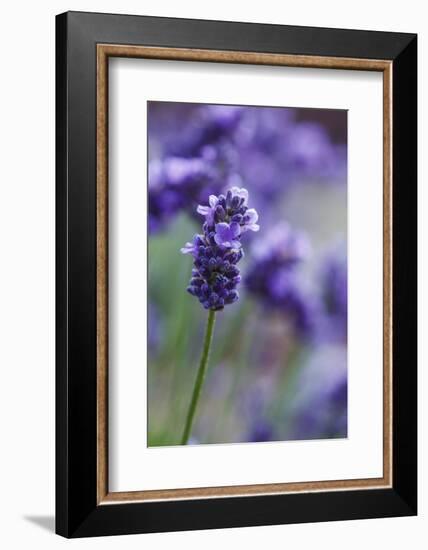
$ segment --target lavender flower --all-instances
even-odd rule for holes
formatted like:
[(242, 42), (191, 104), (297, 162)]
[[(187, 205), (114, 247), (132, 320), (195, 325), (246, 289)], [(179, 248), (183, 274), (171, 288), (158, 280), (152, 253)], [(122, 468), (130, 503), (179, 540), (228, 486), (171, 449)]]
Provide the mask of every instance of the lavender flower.
[(329, 346), (320, 348), (300, 373), (296, 386), (296, 403), (292, 423), (294, 427), (289, 436), (294, 439), (331, 438), (338, 437), (347, 437), (347, 410), (348, 394), (346, 350)]
[(244, 112), (236, 133), (235, 143), (239, 153), (239, 170), (246, 183), (256, 192), (259, 206), (264, 203), (268, 208), (271, 201), (293, 186), (307, 181), (324, 182), (346, 182), (346, 146), (334, 143), (324, 125), (314, 122), (308, 122), (297, 119), (298, 113), (295, 109), (248, 107)]
[(270, 263), (275, 269), (285, 267), (290, 268), (309, 258), (311, 251), (311, 247), (308, 239), (304, 233), (293, 230), (287, 222), (280, 222), (271, 228), (267, 234), (265, 234), (263, 239), (254, 243), (253, 250), (254, 257), (257, 263)]
[(338, 246), (325, 259), (321, 274), (322, 299), (323, 301), (326, 325), (330, 338), (336, 339), (346, 339), (347, 333), (347, 319), (348, 307), (347, 284), (347, 273), (346, 250), (344, 246)]
[(242, 280), (237, 264), (244, 255), (240, 239), (243, 232), (250, 230), (256, 231), (260, 228), (255, 222), (258, 218), (257, 212), (253, 209), (248, 209), (248, 191), (243, 188), (233, 187), (227, 191), (226, 195), (210, 195), (209, 200), (209, 206), (199, 205), (197, 211), (205, 217), (202, 234), (195, 235), (192, 242), (188, 242), (180, 251), (184, 254), (191, 254), (194, 259), (194, 266), (190, 283), (187, 289), (190, 294), (198, 298), (204, 308), (215, 311), (222, 310), (225, 305), (233, 303), (239, 299), (237, 285)]
[(328, 133), (321, 124), (296, 120), (296, 109), (215, 105), (202, 105), (160, 102), (150, 102), (149, 117), (149, 227), (151, 231), (159, 230), (178, 213), (184, 210), (194, 213), (194, 207), (208, 190), (211, 194), (218, 195), (227, 187), (231, 185), (234, 178), (243, 178), (256, 194), (259, 207), (267, 215), (274, 205), (272, 201), (284, 192), (285, 188), (305, 180), (344, 181), (346, 176), (346, 147), (332, 142)]
[(149, 227), (151, 231), (155, 231), (161, 227), (167, 222), (178, 212), (194, 201), (203, 188), (209, 188), (214, 182), (216, 175), (210, 164), (201, 158), (190, 158), (170, 157), (161, 162), (157, 160), (151, 162), (149, 166)]
[[(239, 153), (233, 141), (233, 136), (245, 109), (237, 106), (211, 105), (200, 105), (150, 102), (150, 112), (149, 153), (150, 157), (149, 180), (149, 230), (154, 231), (162, 229), (166, 223), (182, 210), (194, 213), (196, 205), (206, 193), (218, 194), (237, 177), (237, 169)], [(159, 109), (158, 105), (163, 105), (165, 109)]]
[(167, 145), (167, 154), (185, 157), (191, 157), (200, 155), (202, 149), (207, 146), (214, 145), (230, 140), (239, 124), (243, 113), (245, 109), (239, 106), (215, 105), (203, 105), (198, 108), (186, 126), (182, 129), (180, 140), (174, 139)]
[(298, 283), (297, 278), (294, 272), (287, 272), (281, 271), (272, 277), (272, 288), (267, 300), (272, 306), (280, 311), (292, 321), (297, 332), (301, 336), (306, 338), (314, 336), (315, 325), (314, 324), (316, 312), (315, 304), (309, 298)]
[(276, 226), (261, 240), (255, 243), (253, 249), (253, 256), (254, 260), (248, 271), (245, 282), (249, 291), (262, 300), (264, 304), (280, 311), (292, 320), (296, 329), (301, 336), (311, 336), (314, 315), (313, 308), (298, 283), (295, 273), (295, 267), (310, 254), (310, 246), (306, 236), (301, 233), (295, 232), (285, 223), (281, 223)]
[(242, 176), (257, 193), (258, 203), (268, 202), (284, 190), (290, 180), (290, 172), (288, 160), (286, 155), (287, 147), (294, 124), (294, 110), (285, 108), (247, 107), (242, 117), (242, 121), (238, 128), (236, 138), (236, 145), (239, 151), (239, 169)]
[(326, 310), (329, 315), (335, 316), (346, 322), (347, 314), (347, 277), (346, 256), (336, 254), (327, 258), (325, 265), (322, 279), (323, 285), (323, 296)]
[(343, 168), (346, 161), (346, 151), (337, 147), (332, 143), (328, 134), (322, 125), (311, 122), (301, 122), (295, 126), (292, 136), (288, 144), (287, 150), (290, 166), (302, 176), (306, 176), (318, 178), (326, 178), (337, 177), (344, 175)]
[(322, 396), (316, 396), (311, 404), (307, 404), (305, 409), (297, 416), (295, 430), (291, 437), (298, 439), (333, 438), (347, 437), (347, 379), (345, 374), (329, 392)]

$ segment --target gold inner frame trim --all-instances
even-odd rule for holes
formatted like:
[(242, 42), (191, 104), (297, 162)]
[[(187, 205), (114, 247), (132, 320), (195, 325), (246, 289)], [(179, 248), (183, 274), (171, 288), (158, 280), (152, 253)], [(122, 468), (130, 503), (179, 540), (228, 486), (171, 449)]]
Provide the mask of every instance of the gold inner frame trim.
[[(194, 49), (98, 44), (97, 50), (97, 267), (97, 505), (106, 505), (111, 503), (232, 497), (274, 494), (384, 488), (392, 486), (392, 422), (393, 418), (392, 389), (392, 71), (393, 65), (391, 61), (350, 58), (328, 57)], [(378, 478), (263, 484), (232, 486), (120, 492), (109, 492), (108, 483), (108, 61), (109, 57), (119, 57), (264, 65), (296, 67), (377, 71), (383, 73), (383, 476)]]

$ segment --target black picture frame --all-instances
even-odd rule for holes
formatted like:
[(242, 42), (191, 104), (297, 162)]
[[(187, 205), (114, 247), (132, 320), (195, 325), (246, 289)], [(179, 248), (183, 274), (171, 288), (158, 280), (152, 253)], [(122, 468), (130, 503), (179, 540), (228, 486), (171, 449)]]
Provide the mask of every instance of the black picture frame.
[[(416, 515), (417, 509), (417, 180), (417, 35), (410, 34), (150, 17), (68, 12), (56, 17), (56, 419), (56, 533), (66, 537), (76, 537), (341, 520)], [(238, 497), (97, 504), (97, 467), (96, 274), (97, 270), (96, 179), (97, 164), (96, 119), (96, 46), (101, 43), (176, 48), (271, 53), (392, 61), (392, 275), (392, 327), (393, 479), (390, 488), (312, 492)]]

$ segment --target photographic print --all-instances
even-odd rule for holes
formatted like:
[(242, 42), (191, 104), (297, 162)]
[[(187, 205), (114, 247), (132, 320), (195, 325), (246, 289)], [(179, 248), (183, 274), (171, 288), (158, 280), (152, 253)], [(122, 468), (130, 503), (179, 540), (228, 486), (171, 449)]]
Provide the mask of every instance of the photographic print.
[(148, 131), (148, 241), (148, 446), (221, 444), (343, 438), (347, 435), (347, 111), (267, 106), (223, 105), (151, 101), (147, 102)]

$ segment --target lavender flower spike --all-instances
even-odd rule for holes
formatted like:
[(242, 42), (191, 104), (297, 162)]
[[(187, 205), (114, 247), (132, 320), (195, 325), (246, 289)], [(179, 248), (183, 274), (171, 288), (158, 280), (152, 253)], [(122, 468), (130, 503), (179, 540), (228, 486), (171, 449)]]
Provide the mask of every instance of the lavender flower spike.
[[(197, 212), (204, 216), (208, 225), (235, 222), (240, 226), (240, 233), (250, 230), (255, 231), (259, 231), (259, 226), (256, 222), (258, 221), (258, 212), (254, 209), (248, 209), (248, 191), (244, 188), (233, 187), (228, 190), (226, 195), (219, 195), (219, 197), (212, 195), (209, 198), (209, 206), (198, 205)], [(220, 226), (220, 231), (224, 230), (224, 226)]]
[(248, 192), (245, 188), (232, 187), (225, 195), (221, 194), (218, 197), (212, 194), (209, 198), (209, 206), (199, 205), (197, 211), (205, 217), (202, 234), (195, 235), (192, 242), (188, 242), (180, 251), (184, 254), (191, 254), (194, 259), (194, 265), (190, 282), (187, 291), (198, 299), (205, 309), (215, 311), (222, 310), (225, 305), (233, 303), (239, 299), (237, 287), (241, 279), (240, 271), (237, 265), (244, 254), (242, 249), (241, 238), (242, 234), (249, 230), (257, 231), (259, 227), (256, 223), (258, 219), (258, 215), (255, 209), (248, 209)]

